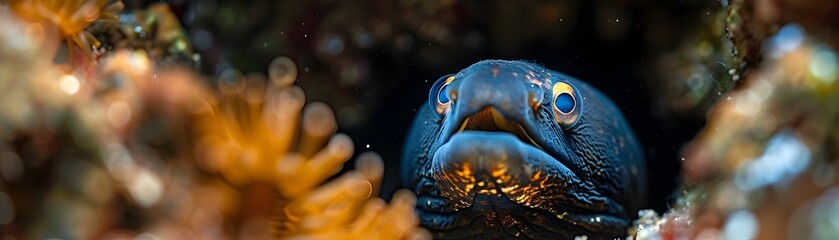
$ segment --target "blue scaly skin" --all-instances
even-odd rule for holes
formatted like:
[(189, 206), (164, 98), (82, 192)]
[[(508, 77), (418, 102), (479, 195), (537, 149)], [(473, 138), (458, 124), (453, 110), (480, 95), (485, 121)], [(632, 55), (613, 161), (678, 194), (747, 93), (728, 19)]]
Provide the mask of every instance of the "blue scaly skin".
[(495, 239), (499, 238), (568, 239), (584, 235), (591, 239), (625, 238), (630, 216), (644, 199), (645, 165), (639, 142), (614, 103), (598, 90), (579, 80), (534, 64), (520, 61), (486, 60), (477, 63), (455, 74), (442, 77), (430, 90), (428, 106), (421, 107), (406, 140), (402, 160), (402, 183), (415, 190), (418, 197), (417, 208), (423, 226), (439, 239)]

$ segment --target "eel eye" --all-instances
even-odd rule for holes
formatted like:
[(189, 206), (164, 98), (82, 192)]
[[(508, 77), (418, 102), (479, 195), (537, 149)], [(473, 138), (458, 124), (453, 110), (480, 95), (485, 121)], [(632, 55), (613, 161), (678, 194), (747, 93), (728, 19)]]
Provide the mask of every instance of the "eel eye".
[(438, 104), (447, 104), (449, 101), (449, 99), (446, 93), (447, 93), (448, 85), (444, 85), (440, 90), (440, 91), (437, 98)]
[(554, 102), (554, 104), (558, 111), (563, 114), (568, 114), (572, 112), (576, 106), (575, 101), (573, 97), (570, 93), (564, 92), (559, 94), (556, 98)]
[(430, 107), (433, 109), (441, 116), (445, 115), (448, 111), (452, 103), (456, 101), (457, 93), (456, 91), (450, 91), (449, 84), (455, 79), (454, 75), (448, 75), (439, 79), (430, 90), (429, 103)]
[(553, 108), (555, 119), (562, 127), (569, 127), (573, 125), (578, 118), (579, 112), (579, 107), (578, 96), (575, 90), (575, 88), (566, 82), (558, 82), (553, 85)]

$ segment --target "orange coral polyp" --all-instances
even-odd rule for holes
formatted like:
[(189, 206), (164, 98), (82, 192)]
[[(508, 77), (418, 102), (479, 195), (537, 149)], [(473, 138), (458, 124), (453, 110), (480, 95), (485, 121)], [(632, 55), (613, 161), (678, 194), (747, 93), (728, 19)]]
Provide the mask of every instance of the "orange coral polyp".
[(389, 206), (373, 195), (378, 193), (384, 168), (381, 157), (374, 153), (365, 153), (360, 155), (355, 169), (332, 181), (325, 181), (336, 174), (354, 152), (353, 141), (346, 134), (336, 133), (337, 126), (334, 113), (326, 104), (320, 103), (305, 104), (305, 95), (299, 87), (290, 85), (296, 77), (296, 67), (289, 58), (281, 57), (271, 63), (271, 81), (259, 74), (249, 74), (244, 77), (233, 69), (223, 72), (219, 84), (221, 96), (213, 105), (212, 110), (205, 112), (197, 129), (203, 135), (199, 144), (199, 154), (208, 170), (217, 171), (234, 184), (267, 183), (275, 186), (281, 198), (290, 202), (282, 208), (277, 235), (287, 239), (393, 239), (410, 236), (428, 238), (427, 234), (418, 228), (418, 219), (413, 211), (415, 198), (410, 192), (400, 192)]
[(112, 21), (118, 21), (119, 18), (117, 13), (125, 7), (121, 1), (117, 1), (109, 3), (109, 0), (69, 0), (65, 1), (57, 0), (9, 0), (9, 5), (11, 10), (22, 18), (32, 22), (46, 23), (54, 26), (59, 29), (63, 37), (73, 42), (89, 55), (91, 51), (91, 46), (98, 47), (100, 43), (90, 33), (84, 32), (84, 29), (91, 24), (99, 20)]

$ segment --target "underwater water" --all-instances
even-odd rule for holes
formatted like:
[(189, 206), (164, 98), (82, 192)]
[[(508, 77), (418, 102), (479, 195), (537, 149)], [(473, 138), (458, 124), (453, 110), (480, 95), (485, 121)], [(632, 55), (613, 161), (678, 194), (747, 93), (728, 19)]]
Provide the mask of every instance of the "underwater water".
[[(223, 29), (211, 30), (219, 50), (232, 57), (220, 64), (231, 64), (241, 69), (260, 69), (276, 54), (292, 56), (301, 68), (299, 83), (306, 91), (309, 98), (325, 102), (337, 110), (340, 129), (355, 139), (357, 152), (370, 148), (381, 154), (387, 165), (383, 190), (383, 197), (397, 188), (399, 158), (405, 136), (418, 108), (425, 107), (429, 89), (440, 76), (454, 73), (480, 60), (501, 59), (530, 61), (586, 81), (602, 91), (616, 102), (641, 140), (651, 171), (653, 199), (647, 206), (665, 210), (668, 195), (675, 189), (678, 174), (681, 143), (691, 139), (702, 123), (703, 119), (667, 115), (656, 102), (654, 82), (644, 81), (655, 72), (655, 53), (675, 44), (677, 35), (698, 23), (698, 19), (679, 19), (683, 12), (700, 13), (717, 9), (715, 5), (687, 4), (668, 6), (651, 6), (639, 3), (577, 3), (570, 1), (531, 3), (514, 6), (498, 1), (477, 3), (440, 1), (431, 3), (413, 2), (363, 1), (358, 3), (315, 2), (282, 9), (283, 3), (265, 4), (258, 8), (287, 10), (288, 14), (253, 14), (262, 18), (243, 20), (254, 23), (254, 34), (228, 34)], [(361, 47), (356, 41), (365, 34), (375, 35), (384, 28), (392, 33), (376, 36), (370, 47)], [(203, 62), (205, 71), (218, 71), (219, 65), (208, 60)], [(345, 72), (360, 72), (365, 79), (356, 80)], [(674, 32), (652, 40), (661, 29)], [(342, 46), (337, 54), (330, 53), (327, 47)], [(271, 47), (278, 41), (297, 45)], [(228, 3), (235, 9), (247, 4)], [(685, 27), (673, 29), (665, 23)], [(272, 35), (278, 39), (265, 37), (260, 34)], [(268, 43), (265, 49), (258, 43)], [(341, 110), (346, 110), (343, 120)]]
[[(411, 1), (398, 2), (380, 1), (341, 2), (316, 1), (299, 4), (288, 2), (219, 2), (205, 8), (233, 15), (207, 15), (205, 19), (196, 16), (193, 24), (185, 24), (192, 37), (206, 36), (211, 45), (205, 50), (195, 47), (203, 55), (202, 70), (211, 74), (231, 65), (244, 72), (262, 69), (274, 56), (285, 55), (294, 58), (301, 69), (298, 81), (311, 99), (325, 102), (336, 109), (340, 129), (355, 139), (357, 152), (370, 149), (380, 153), (386, 162), (382, 196), (386, 198), (398, 188), (398, 171), (402, 144), (418, 108), (424, 107), (430, 87), (441, 76), (454, 73), (480, 60), (491, 59), (526, 60), (586, 81), (615, 101), (640, 139), (650, 168), (650, 201), (646, 206), (660, 211), (665, 209), (678, 182), (680, 148), (702, 125), (703, 119), (670, 114), (657, 103), (655, 81), (647, 80), (656, 74), (657, 54), (675, 46), (682, 40), (675, 36), (684, 35), (701, 23), (704, 12), (720, 10), (717, 4), (688, 3), (665, 5), (642, 3), (594, 3), (567, 1), (512, 4), (496, 1), (483, 2)], [(203, 8), (199, 3), (183, 4), (182, 8)], [(247, 16), (236, 15), (235, 11), (248, 12)], [(217, 23), (231, 21), (228, 25)]]
[[(839, 233), (837, 186), (839, 124), (837, 48), (839, 4), (829, 1), (592, 1), (326, 0), (294, 1), (172, 0), (168, 1), (112, 0), (0, 0), (0, 179), (0, 238), (119, 239), (125, 238), (198, 239), (312, 239), (479, 238), (510, 237), (545, 238), (551, 230), (564, 229), (578, 238), (684, 239), (689, 238), (733, 239), (836, 238)], [(509, 235), (453, 235), (428, 222), (446, 218), (414, 210), (417, 205), (433, 206), (421, 186), (406, 186), (402, 161), (409, 133), (428, 130), (411, 127), (414, 120), (437, 96), (435, 84), (479, 61), (517, 60), (578, 79), (603, 93), (622, 114), (637, 139), (644, 160), (646, 185), (636, 194), (606, 197), (640, 200), (637, 206), (602, 207), (595, 211), (626, 211), (610, 226), (599, 215), (580, 220), (592, 226), (588, 235), (538, 221), (529, 229), (507, 230)], [(508, 121), (495, 118), (492, 131), (507, 131), (545, 152), (530, 132), (510, 130)], [(480, 212), (488, 224), (513, 225), (512, 214)], [(567, 223), (578, 221), (562, 219), (594, 204), (548, 214)], [(597, 162), (606, 157), (586, 149), (576, 153)], [(450, 192), (439, 208), (461, 207)], [(594, 148), (621, 151), (622, 143)], [(621, 137), (620, 131), (610, 131), (598, 137)], [(558, 117), (556, 128), (573, 133)], [(512, 210), (529, 213), (540, 206)], [(575, 174), (601, 173), (587, 168)], [(498, 109), (475, 113), (498, 114)], [(557, 106), (556, 98), (543, 106)], [(463, 224), (462, 219), (445, 224)]]

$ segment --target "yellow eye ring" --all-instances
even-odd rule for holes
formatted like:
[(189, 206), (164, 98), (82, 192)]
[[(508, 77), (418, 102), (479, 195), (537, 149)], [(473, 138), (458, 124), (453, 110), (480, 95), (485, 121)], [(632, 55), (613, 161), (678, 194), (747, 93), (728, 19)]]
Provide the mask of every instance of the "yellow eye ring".
[(579, 114), (579, 99), (574, 87), (566, 82), (556, 82), (552, 88), (553, 99), (552, 104), (555, 119), (561, 126), (566, 127), (573, 125), (577, 121)]

